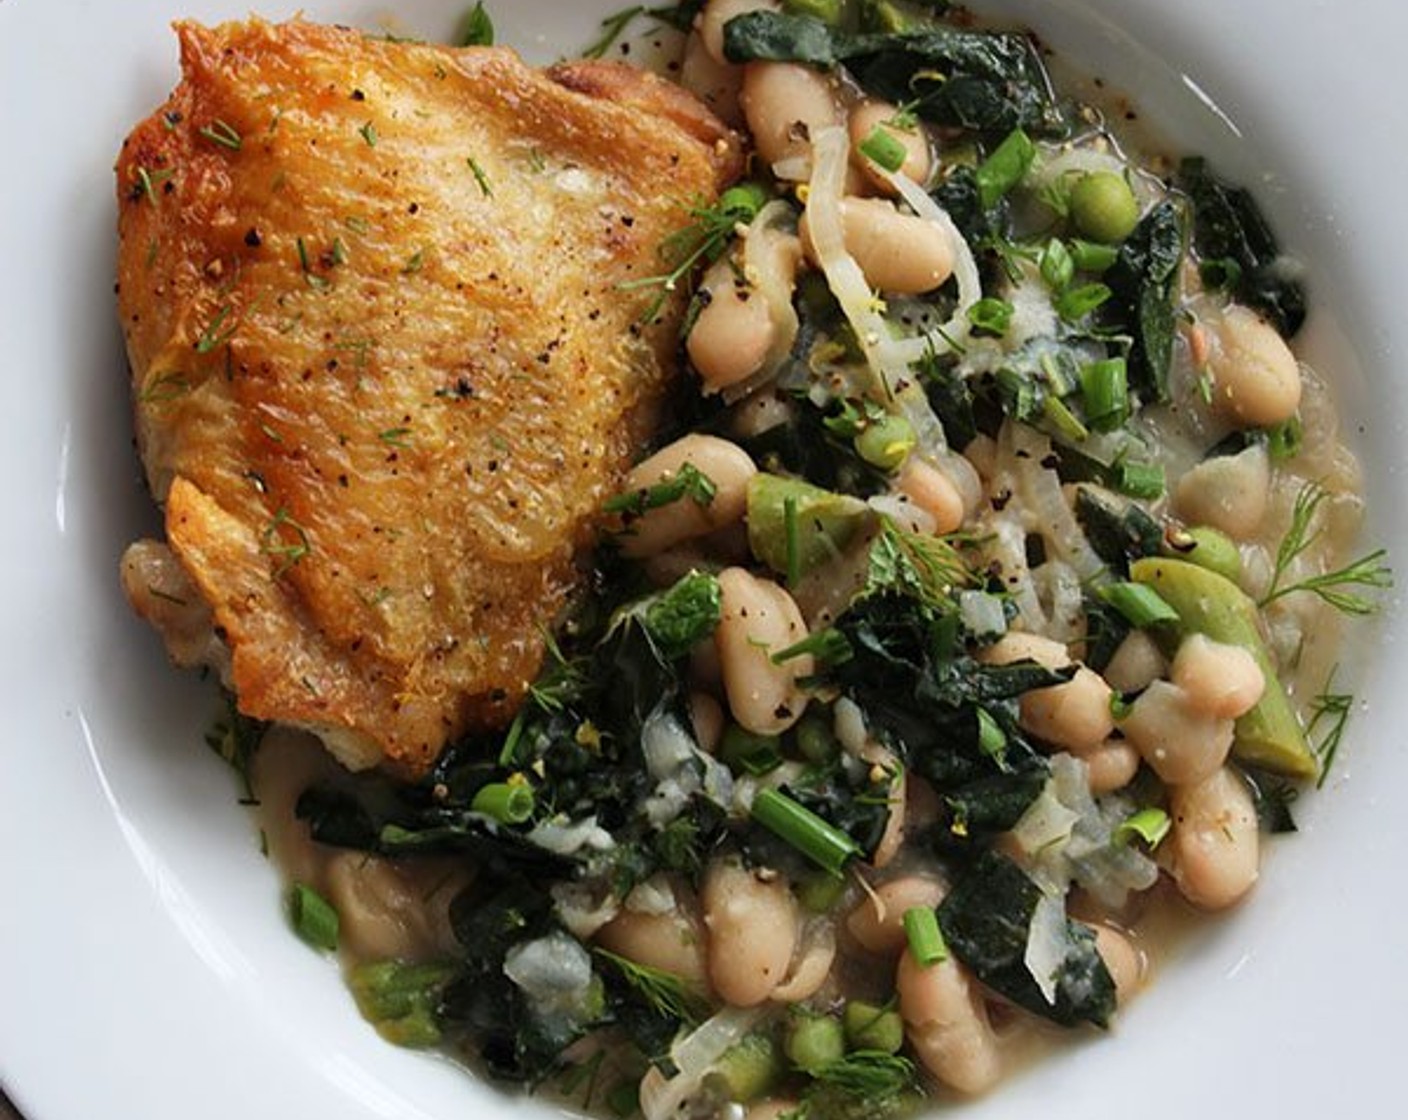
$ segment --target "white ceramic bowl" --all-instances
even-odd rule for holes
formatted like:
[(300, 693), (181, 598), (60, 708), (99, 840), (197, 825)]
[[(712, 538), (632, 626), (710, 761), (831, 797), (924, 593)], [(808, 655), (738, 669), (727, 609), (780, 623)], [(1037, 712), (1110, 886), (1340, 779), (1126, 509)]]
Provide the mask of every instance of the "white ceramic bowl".
[[(209, 685), (169, 671), (155, 637), (130, 615), (117, 588), (116, 559), (127, 540), (154, 527), (130, 443), (126, 378), (113, 305), (113, 157), (126, 130), (160, 101), (177, 77), (171, 17), (238, 18), (249, 0), (0, 0), (0, 367), (7, 621), (0, 661), (6, 723), (0, 768), (0, 1080), (32, 1120), (449, 1117), (543, 1114), (439, 1061), (388, 1047), (358, 1018), (332, 964), (306, 950), (282, 924), (275, 872), (262, 860), (230, 776), (200, 743), (213, 708)], [(1195, 937), (1106, 1037), (1081, 1043), (963, 1110), (969, 1120), (1025, 1116), (1319, 1116), (1345, 1111), (1398, 1116), (1401, 1014), (1408, 1001), (1402, 855), (1408, 848), (1408, 756), (1401, 748), (1408, 664), (1397, 606), (1355, 636), (1347, 672), (1364, 698), (1328, 787), (1300, 804), (1301, 834), (1274, 845), (1258, 890), (1241, 910)], [(1408, 241), (1402, 111), (1408, 92), (1401, 52), (1408, 15), (1389, 0), (1330, 6), (1323, 0), (1054, 0), (1023, 4), (1000, 4), (1088, 70), (1129, 91), (1166, 135), (1254, 186), (1286, 243), (1309, 264), (1314, 313), (1305, 340), (1311, 360), (1334, 376), (1353, 441), (1363, 455), (1372, 517), (1366, 538), (1408, 558), (1397, 449), (1408, 413), (1408, 321), (1400, 309)], [(616, 1), (490, 0), (501, 36), (541, 62), (589, 42)], [(467, 0), (406, 0), (395, 6), (401, 26), (446, 37)], [(303, 6), (310, 17), (376, 27), (385, 9), (369, 0), (316, 0)], [(295, 4), (269, 0), (261, 14), (288, 16)]]

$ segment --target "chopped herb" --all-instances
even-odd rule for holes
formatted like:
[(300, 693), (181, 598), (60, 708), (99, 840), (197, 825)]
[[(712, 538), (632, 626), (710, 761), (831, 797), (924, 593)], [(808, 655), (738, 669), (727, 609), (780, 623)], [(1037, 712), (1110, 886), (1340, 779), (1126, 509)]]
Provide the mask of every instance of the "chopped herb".
[(358, 131), (368, 146), (373, 147), (377, 145), (379, 137), (373, 122), (367, 121)]
[(1333, 669), (1323, 691), (1312, 700), (1310, 721), (1306, 729), (1307, 738), (1311, 741), (1319, 764), (1318, 788), (1325, 784), (1347, 726), (1354, 702), (1353, 694), (1331, 692), (1335, 673)]
[(155, 188), (171, 179), (175, 171), (168, 169), (150, 170), (144, 167), (137, 167), (136, 174), (139, 195), (144, 196), (155, 206), (159, 201)]
[(1322, 529), (1313, 526), (1320, 507), (1332, 496), (1319, 482), (1307, 481), (1298, 493), (1293, 507), (1291, 523), (1278, 548), (1270, 588), (1258, 604), (1263, 608), (1282, 597), (1301, 591), (1312, 593), (1335, 609), (1353, 617), (1372, 614), (1378, 607), (1378, 602), (1350, 589), (1357, 587), (1382, 590), (1392, 587), (1392, 570), (1384, 563), (1387, 553), (1385, 549), (1377, 549), (1336, 570), (1309, 576), (1292, 583), (1282, 583), (1293, 563), (1319, 538)]
[(209, 125), (198, 130), (198, 134), (213, 143), (237, 152), (241, 150), (242, 144), (242, 139), (239, 132), (224, 120), (217, 119)]
[(641, 316), (641, 321), (649, 321), (656, 316), (668, 297), (697, 264), (711, 262), (720, 256), (737, 227), (750, 223), (767, 201), (767, 190), (755, 183), (744, 183), (727, 189), (712, 206), (697, 204), (688, 209), (692, 222), (668, 236), (661, 246), (661, 255), (671, 267), (668, 272), (625, 282), (619, 286), (623, 291), (658, 286), (661, 291)]
[[(274, 573), (274, 578), (279, 578), (308, 555), (311, 550), (311, 544), (306, 530), (291, 517), (286, 509), (281, 507), (275, 514), (261, 536), (261, 550), (264, 554), (279, 559), (279, 564)], [(271, 438), (277, 438), (274, 433), (269, 432)]]
[(218, 311), (202, 332), (194, 345), (195, 353), (203, 355), (209, 353), (228, 342), (239, 326), (238, 319), (225, 327), (225, 323), (233, 310), (232, 304), (224, 304)]
[(602, 20), (600, 25), (602, 30), (600, 37), (582, 52), (582, 58), (597, 59), (603, 57), (610, 48), (623, 33), (626, 27), (638, 16), (647, 11), (643, 5), (636, 5), (622, 10)]
[(691, 463), (685, 462), (672, 477), (646, 488), (625, 492), (615, 496), (604, 503), (603, 510), (608, 513), (618, 513), (630, 518), (686, 498), (701, 506), (708, 506), (714, 498), (717, 488), (711, 479)]
[(194, 386), (189, 376), (185, 373), (177, 371), (168, 371), (149, 377), (138, 396), (139, 403), (165, 403), (176, 399), (190, 392)]
[(403, 275), (408, 275), (418, 273), (422, 269), (424, 262), (424, 250), (417, 250), (406, 262), (401, 271)]
[(599, 957), (611, 964), (619, 975), (654, 1011), (671, 1019), (690, 1024), (702, 1022), (708, 1011), (707, 1000), (681, 976), (666, 970), (639, 963), (598, 947), (593, 950)]
[(466, 157), (467, 164), (471, 170), (484, 197), (492, 197), (493, 193), (485, 172), (473, 156)]
[(251, 773), (253, 758), (261, 743), (267, 726), (264, 722), (244, 714), (239, 710), (234, 694), (226, 692), (225, 697), (225, 711), (205, 734), (205, 743), (236, 772), (242, 787), (241, 803), (257, 804)]

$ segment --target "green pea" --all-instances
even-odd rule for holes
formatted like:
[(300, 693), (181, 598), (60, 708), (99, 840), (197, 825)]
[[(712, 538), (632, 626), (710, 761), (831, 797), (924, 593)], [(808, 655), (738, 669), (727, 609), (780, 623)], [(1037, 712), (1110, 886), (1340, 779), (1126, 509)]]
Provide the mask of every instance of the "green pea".
[(1132, 232), (1139, 220), (1139, 206), (1132, 190), (1122, 175), (1108, 171), (1098, 171), (1085, 174), (1072, 187), (1069, 201), (1071, 217), (1079, 231), (1096, 241), (1108, 244), (1121, 242)]
[(843, 896), (848, 881), (840, 875), (835, 875), (818, 868), (794, 883), (794, 890), (801, 905), (810, 913), (820, 914), (829, 912)]
[(841, 1023), (829, 1016), (804, 1013), (794, 1015), (789, 1024), (784, 1042), (784, 1052), (795, 1067), (807, 1071), (815, 1070), (844, 1057), (846, 1050), (845, 1037)]
[(731, 723), (723, 730), (718, 749), (718, 757), (735, 773), (744, 772), (756, 775), (768, 773), (782, 763), (779, 736), (754, 733), (737, 724)]
[(833, 733), (829, 710), (824, 713), (809, 711), (795, 727), (795, 740), (798, 753), (809, 762), (823, 764), (831, 761), (839, 754), (839, 745)]
[(883, 470), (892, 471), (901, 465), (916, 445), (917, 437), (911, 424), (902, 416), (887, 414), (869, 423), (855, 438), (856, 451), (864, 461)]
[(778, 1080), (783, 1071), (776, 1044), (768, 1034), (755, 1032), (747, 1035), (723, 1054), (717, 1063), (710, 1077), (721, 1083), (726, 1096), (733, 1101), (748, 1103), (766, 1094)]
[(851, 1000), (845, 1007), (843, 1014), (843, 1027), (849, 1047), (854, 1050), (871, 1050), (893, 1053), (898, 1052), (904, 1041), (904, 1031), (903, 1022), (898, 1012), (860, 1000)]

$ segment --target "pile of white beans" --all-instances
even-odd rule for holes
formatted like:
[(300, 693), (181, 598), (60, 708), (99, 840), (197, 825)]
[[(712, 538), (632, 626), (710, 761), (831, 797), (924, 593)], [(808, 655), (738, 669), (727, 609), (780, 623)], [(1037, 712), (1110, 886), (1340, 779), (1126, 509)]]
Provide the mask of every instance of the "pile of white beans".
[[(792, 418), (793, 404), (769, 380), (795, 343), (797, 279), (815, 260), (805, 203), (810, 134), (832, 125), (847, 128), (854, 148), (841, 210), (845, 247), (870, 288), (888, 298), (929, 294), (951, 278), (958, 249), (949, 232), (903, 207), (891, 182), (856, 149), (878, 127), (905, 147), (900, 175), (927, 185), (942, 162), (936, 139), (922, 128), (892, 128), (898, 107), (873, 101), (832, 76), (789, 63), (730, 64), (722, 54), (722, 24), (742, 12), (779, 6), (771, 0), (708, 0), (685, 49), (680, 81), (751, 138), (758, 159), (798, 201), (764, 212), (701, 278), (699, 309), (684, 343), (703, 390), (732, 402), (724, 434), (688, 434), (637, 464), (622, 489), (643, 492), (692, 466), (714, 485), (711, 502), (676, 501), (634, 517), (619, 546), (662, 586), (697, 567), (718, 572), (722, 621), (690, 662), (692, 735), (702, 751), (713, 753), (728, 722), (757, 735), (778, 735), (795, 726), (817, 698), (807, 684), (817, 667), (810, 655), (772, 659), (829, 622), (855, 589), (865, 542), (790, 590), (755, 564), (746, 535), (747, 487), (760, 469), (741, 444)], [(1233, 906), (1256, 884), (1262, 855), (1252, 792), (1230, 758), (1236, 719), (1256, 704), (1268, 682), (1248, 651), (1193, 634), (1171, 651), (1135, 629), (1099, 673), (1081, 661), (1086, 637), (1078, 596), (1090, 562), (1064, 490), (1033, 437), (1005, 431), (962, 448), (961, 479), (948, 460), (919, 446), (896, 467), (873, 507), (918, 533), (971, 532), (1009, 583), (1019, 614), (1008, 633), (978, 655), (992, 665), (1029, 661), (1072, 676), (1020, 697), (1020, 726), (1044, 751), (1077, 759), (1096, 798), (1126, 790), (1142, 768), (1153, 772), (1166, 792), (1170, 830), (1154, 857), (1181, 899), (1206, 912)], [(664, 875), (568, 924), (585, 940), (630, 960), (680, 976), (720, 1007), (777, 1009), (806, 1000), (820, 1006), (860, 993), (896, 999), (910, 1052), (937, 1083), (958, 1094), (980, 1093), (1000, 1079), (1017, 1037), (1035, 1029), (1029, 1020), (983, 987), (954, 956), (926, 967), (913, 959), (901, 921), (907, 909), (938, 906), (949, 889), (944, 867), (913, 838), (941, 814), (936, 792), (867, 732), (857, 708), (834, 702), (835, 735), (847, 752), (890, 780), (889, 822), (879, 846), (859, 861), (836, 905), (822, 914), (807, 910), (782, 868), (746, 865), (735, 852), (715, 855), (694, 887), (680, 876)], [(1144, 421), (1165, 446), (1171, 486), (1151, 512), (1172, 522), (1216, 528), (1240, 548), (1249, 592), (1258, 592), (1289, 514), (1290, 495), (1309, 477), (1333, 492), (1326, 529), (1306, 563), (1327, 566), (1339, 555), (1358, 518), (1358, 470), (1338, 440), (1333, 406), (1277, 333), (1252, 312), (1200, 293), (1192, 270), (1186, 276), (1174, 382), (1176, 404)], [(279, 827), (273, 845), (285, 865), (329, 893), (357, 956), (419, 959), (454, 950), (444, 913), (450, 891), (408, 899), (447, 868), (321, 853), (297, 830)], [(1150, 951), (1129, 911), (1073, 897), (1070, 910), (1089, 925), (1123, 1004), (1150, 972)], [(1304, 459), (1276, 466), (1258, 444), (1242, 454), (1195, 462), (1189, 450), (1228, 430), (1276, 425), (1299, 412), (1307, 419)], [(305, 762), (283, 750), (271, 753), (261, 787), (270, 819), (288, 811)], [(1268, 621), (1282, 650), (1330, 621), (1315, 603), (1281, 603)], [(746, 1120), (768, 1120), (798, 1107), (792, 1098), (770, 1097), (749, 1104)], [(1031, 535), (1044, 538), (1047, 560), (1030, 570), (1021, 547)], [(1302, 672), (1320, 671), (1329, 653), (1321, 649)]]

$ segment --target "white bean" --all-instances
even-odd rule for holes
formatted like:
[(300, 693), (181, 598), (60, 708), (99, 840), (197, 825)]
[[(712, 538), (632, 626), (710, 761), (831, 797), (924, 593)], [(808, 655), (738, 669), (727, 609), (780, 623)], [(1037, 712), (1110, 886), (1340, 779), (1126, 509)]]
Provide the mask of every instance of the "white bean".
[(1260, 699), (1265, 689), (1265, 677), (1252, 654), (1243, 647), (1215, 641), (1202, 634), (1194, 633), (1182, 641), (1175, 655), (1171, 670), (1171, 681), (1185, 691), (1188, 703), (1197, 710), (1217, 718), (1234, 719), (1249, 711)]
[(767, 300), (739, 276), (730, 258), (725, 257), (711, 265), (701, 281), (700, 294), (704, 302), (686, 338), (686, 351), (703, 381), (705, 393), (716, 392), (745, 380), (761, 368), (773, 345), (776, 329)]
[(1272, 326), (1250, 309), (1239, 305), (1231, 305), (1215, 320), (1207, 324), (1210, 347), (1207, 364), (1211, 376), (1214, 407), (1229, 419), (1244, 426), (1265, 427), (1281, 423), (1294, 415), (1300, 402), (1302, 385), (1299, 364), (1287, 344)]
[(893, 123), (899, 116), (899, 108), (887, 102), (869, 101), (856, 106), (851, 110), (848, 124), (854, 160), (874, 186), (887, 194), (895, 194), (895, 188), (878, 172), (874, 163), (859, 148), (876, 130), (900, 144), (904, 151), (903, 161), (897, 171), (916, 182), (925, 183), (929, 176), (932, 164), (928, 140), (922, 126), (917, 121), (910, 127), (901, 127)]
[(1046, 668), (1054, 670), (1065, 668), (1072, 663), (1066, 646), (1062, 643), (1039, 635), (1026, 632), (1015, 631), (1007, 634), (998, 641), (980, 653), (979, 660), (991, 665), (1007, 665), (1028, 659)]
[[(920, 294), (937, 288), (949, 278), (953, 269), (953, 253), (948, 233), (935, 224), (915, 215), (903, 213), (885, 198), (843, 198), (840, 205), (845, 249), (855, 260), (870, 286), (881, 291), (904, 294)], [(799, 224), (799, 234), (808, 257), (815, 263), (816, 255), (805, 213)]]
[(685, 899), (682, 905), (661, 914), (623, 909), (598, 931), (595, 940), (603, 948), (638, 964), (666, 971), (702, 988), (706, 982), (706, 934), (691, 902)]
[(719, 119), (732, 128), (739, 128), (743, 123), (742, 111), (739, 102), (743, 72), (741, 67), (716, 60), (709, 52), (704, 39), (696, 33), (687, 39), (679, 71), (679, 83), (702, 101)]
[(1259, 874), (1259, 843), (1258, 822), (1252, 798), (1243, 778), (1225, 766), (1197, 784), (1170, 789), (1170, 812), (1173, 827), (1160, 850), (1181, 893), (1196, 906), (1211, 910), (1223, 909), (1239, 901), (1253, 886)]
[(1124, 788), (1134, 779), (1140, 764), (1140, 753), (1126, 740), (1111, 738), (1079, 756), (1086, 763), (1088, 785), (1092, 794), (1098, 796)]
[(910, 1046), (930, 1073), (944, 1084), (964, 1094), (978, 1094), (994, 1085), (1001, 1072), (1000, 1053), (981, 993), (966, 971), (951, 956), (942, 962), (926, 967), (919, 965), (907, 949), (900, 958), (895, 984)]
[(625, 491), (641, 491), (674, 478), (687, 463), (711, 481), (715, 493), (705, 505), (688, 495), (634, 517), (621, 541), (622, 552), (631, 557), (655, 555), (685, 540), (701, 536), (741, 520), (745, 512), (748, 481), (758, 470), (746, 452), (736, 444), (715, 436), (691, 433), (653, 454), (630, 471), (625, 481)]
[(762, 579), (736, 566), (720, 572), (721, 618), (714, 635), (728, 707), (737, 723), (757, 734), (778, 734), (795, 724), (804, 712), (809, 697), (797, 681), (814, 673), (814, 659), (808, 653), (775, 665), (770, 656), (807, 637), (807, 629), (799, 608), (786, 590), (770, 580)]
[(769, 166), (787, 159), (807, 156), (809, 150), (809, 135), (822, 128), (840, 123), (841, 115), (833, 83), (821, 73), (792, 62), (749, 62), (745, 68), (740, 102), (759, 157)]
[(1164, 782), (1176, 785), (1199, 782), (1215, 772), (1223, 765), (1233, 741), (1234, 729), (1232, 720), (1214, 717), (1192, 706), (1185, 691), (1177, 685), (1161, 680), (1152, 683), (1135, 701), (1126, 717), (1120, 723), (1120, 729)]
[(796, 947), (799, 929), (797, 906), (785, 879), (778, 874), (766, 879), (731, 859), (717, 859), (708, 867), (701, 893), (705, 925), (708, 931), (708, 972), (715, 991), (727, 1004), (740, 1007), (756, 1006), (766, 1000), (786, 977)]
[(884, 868), (892, 861), (902, 845), (906, 835), (906, 797), (907, 775), (903, 768), (899, 768), (891, 784), (888, 798), (889, 812), (884, 830), (871, 859), (872, 864), (877, 868)]
[(872, 953), (889, 956), (897, 955), (906, 945), (906, 934), (903, 925), (903, 915), (909, 909), (919, 907), (933, 908), (941, 902), (946, 892), (943, 882), (924, 876), (908, 875), (881, 883), (849, 913), (846, 919), (847, 930), (862, 947)]
[(1144, 630), (1132, 630), (1116, 649), (1104, 671), (1105, 678), (1112, 687), (1122, 692), (1131, 693), (1141, 691), (1156, 679), (1165, 675), (1168, 667), (1167, 662), (1154, 639)]
[(965, 512), (963, 498), (954, 484), (944, 472), (915, 455), (909, 455), (896, 480), (896, 489), (918, 507), (928, 513), (934, 522), (934, 532), (941, 535), (954, 532), (962, 527)]
[(736, 16), (759, 10), (778, 11), (778, 4), (771, 0), (707, 0), (695, 22), (695, 31), (699, 40), (711, 58), (722, 64), (729, 64), (723, 49), (724, 25)]
[(1113, 691), (1100, 675), (1082, 665), (1070, 681), (1054, 686), (1027, 691), (1019, 699), (1019, 722), (1024, 729), (1048, 743), (1077, 752), (1093, 750), (1107, 739), (1115, 729), (1110, 704)]
[(1268, 510), (1271, 475), (1269, 459), (1264, 444), (1256, 444), (1232, 456), (1218, 456), (1199, 463), (1181, 477), (1174, 492), (1174, 504), (1181, 517), (1191, 524), (1211, 526), (1236, 539), (1245, 540), (1257, 535)]
[(722, 706), (714, 696), (706, 692), (696, 690), (690, 693), (688, 702), (692, 728), (696, 740), (702, 750), (710, 754), (714, 753), (721, 738), (726, 719)]
[(328, 899), (338, 913), (340, 943), (358, 957), (369, 959), (418, 959), (453, 947), (453, 936), (447, 936), (449, 900), (468, 879), (443, 861), (436, 861), (434, 867), (404, 866), (386, 858), (361, 852), (339, 851), (327, 861), (324, 880)]

